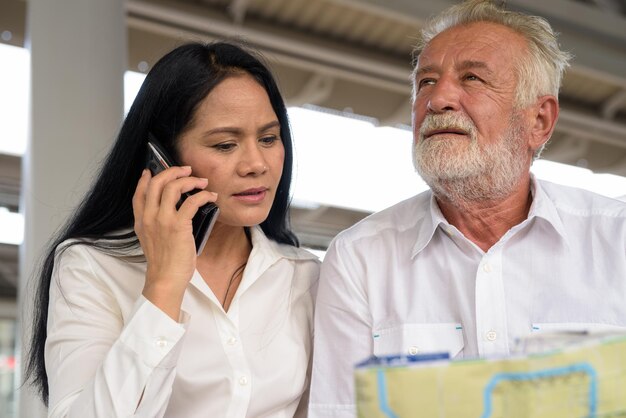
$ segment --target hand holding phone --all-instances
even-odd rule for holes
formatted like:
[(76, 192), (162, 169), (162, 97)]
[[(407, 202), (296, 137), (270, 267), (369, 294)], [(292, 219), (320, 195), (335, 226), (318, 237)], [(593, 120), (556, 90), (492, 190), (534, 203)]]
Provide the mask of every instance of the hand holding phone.
[[(196, 252), (198, 256), (202, 252), (217, 218), (219, 213), (219, 209), (212, 201), (199, 208), (192, 220), (194, 241), (196, 246)], [(149, 133), (148, 151), (147, 153), (146, 166), (151, 172), (153, 176), (170, 167), (179, 165), (172, 157), (168, 155), (153, 135)], [(200, 191), (198, 188), (189, 192), (184, 192), (176, 206), (177, 210), (182, 204), (186, 198)]]

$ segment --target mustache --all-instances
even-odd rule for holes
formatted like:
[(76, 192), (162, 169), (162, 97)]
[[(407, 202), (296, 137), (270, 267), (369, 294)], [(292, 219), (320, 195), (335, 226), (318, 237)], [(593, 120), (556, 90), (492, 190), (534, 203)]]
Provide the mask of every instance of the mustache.
[(473, 138), (475, 137), (476, 127), (472, 121), (466, 116), (456, 113), (445, 113), (441, 114), (427, 114), (422, 123), (419, 130), (420, 139), (423, 139), (427, 133), (436, 130), (459, 130), (467, 132)]

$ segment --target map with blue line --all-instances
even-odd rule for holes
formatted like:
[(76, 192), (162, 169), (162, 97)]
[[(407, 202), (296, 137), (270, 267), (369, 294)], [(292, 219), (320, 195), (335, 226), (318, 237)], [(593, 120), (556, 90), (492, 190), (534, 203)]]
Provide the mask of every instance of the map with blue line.
[(394, 418), (422, 417), (453, 418), (591, 418), (626, 417), (626, 336), (615, 336), (545, 353), (505, 359), (465, 360), (447, 360), (431, 356), (408, 362), (369, 361), (362, 364), (355, 370), (358, 417), (385, 417)]

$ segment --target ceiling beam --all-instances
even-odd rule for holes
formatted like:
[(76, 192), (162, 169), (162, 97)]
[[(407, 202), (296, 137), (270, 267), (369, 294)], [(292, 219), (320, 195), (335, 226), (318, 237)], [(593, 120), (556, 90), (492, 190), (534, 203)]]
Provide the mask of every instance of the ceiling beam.
[(605, 10), (610, 12), (614, 12), (618, 13), (621, 12), (621, 8), (619, 2), (618, 4), (618, 0), (593, 0), (591, 1), (599, 7)]
[(228, 8), (229, 13), (233, 19), (234, 23), (238, 25), (242, 25), (243, 24), (248, 7), (249, 3), (249, 0), (232, 0), (229, 5)]
[(389, 63), (389, 57), (369, 56), (338, 44), (326, 45), (314, 36), (299, 36), (291, 31), (278, 28), (274, 25), (252, 24), (248, 22), (245, 26), (239, 26), (217, 14), (211, 13), (204, 8), (172, 1), (163, 1), (129, 0), (126, 7), (129, 17), (171, 27), (181, 31), (221, 38), (242, 38), (257, 48), (269, 52), (275, 52), (332, 67), (348, 69), (353, 73), (377, 78), (382, 81), (406, 84), (408, 75), (407, 68)]
[[(559, 35), (559, 41), (563, 49), (575, 55), (571, 70), (594, 76), (622, 87), (626, 87), (626, 50), (624, 46), (626, 42), (626, 20), (623, 16), (570, 0), (508, 0), (509, 8), (543, 16), (549, 20), (553, 28)], [(330, 0), (336, 3), (343, 4), (366, 11), (375, 12), (396, 17), (405, 22), (411, 21), (417, 26), (422, 26), (426, 20), (458, 2), (451, 0), (425, 1), (403, 0)]]
[(550, 20), (556, 30), (560, 32), (565, 27), (595, 35), (602, 40), (607, 40), (611, 39), (617, 44), (623, 45), (626, 41), (626, 18), (620, 14), (612, 12), (583, 3), (570, 0), (508, 0), (508, 5), (514, 5), (515, 9), (538, 14)]
[(331, 95), (333, 90), (335, 79), (327, 75), (315, 74), (309, 78), (309, 79), (294, 96), (286, 98), (287, 106), (301, 106), (305, 104), (312, 104), (317, 105), (327, 100)]
[(605, 119), (613, 119), (618, 111), (626, 104), (626, 89), (622, 89), (616, 93), (605, 102), (602, 107), (602, 114)]
[(558, 131), (567, 133), (572, 136), (622, 148), (626, 148), (626, 125), (618, 123), (579, 111), (561, 107), (559, 117), (556, 129)]
[[(563, 26), (575, 27), (584, 31), (591, 31), (601, 38), (611, 38), (617, 42), (626, 42), (626, 19), (622, 15), (582, 3), (570, 0), (507, 0), (507, 9), (521, 11), (542, 16), (550, 20), (554, 28), (559, 32)], [(420, 24), (458, 2), (454, 0), (422, 1), (405, 0), (331, 0), (334, 2), (373, 11), (377, 13), (390, 15), (395, 18), (404, 20), (412, 18)]]

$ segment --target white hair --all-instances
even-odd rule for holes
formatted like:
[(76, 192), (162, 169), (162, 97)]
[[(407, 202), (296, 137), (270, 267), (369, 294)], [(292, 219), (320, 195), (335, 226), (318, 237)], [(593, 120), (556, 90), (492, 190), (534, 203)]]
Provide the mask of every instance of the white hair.
[(511, 29), (525, 38), (528, 46), (528, 51), (517, 67), (517, 76), (516, 103), (518, 107), (525, 107), (535, 102), (538, 97), (546, 95), (558, 96), (564, 70), (572, 56), (567, 52), (560, 49), (555, 32), (544, 18), (505, 10), (497, 6), (490, 0), (470, 0), (449, 8), (426, 24), (413, 54), (416, 58), (433, 38), (447, 29), (476, 22), (490, 22), (502, 25)]

